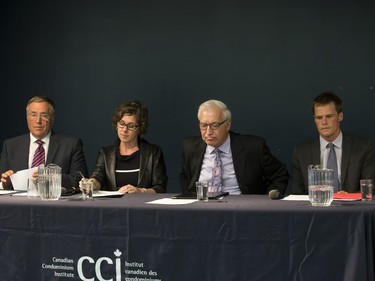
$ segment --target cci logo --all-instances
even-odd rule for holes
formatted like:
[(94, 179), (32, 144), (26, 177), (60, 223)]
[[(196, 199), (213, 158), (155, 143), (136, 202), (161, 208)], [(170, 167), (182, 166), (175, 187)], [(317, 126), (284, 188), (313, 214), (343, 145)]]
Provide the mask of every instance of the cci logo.
[[(95, 263), (95, 260), (91, 257), (87, 256), (83, 256), (78, 260), (77, 264), (77, 268), (78, 274), (80, 279), (84, 281), (93, 281), (97, 280), (102, 281), (121, 281), (121, 261), (120, 257), (123, 253), (117, 249), (114, 253), (116, 257), (114, 263), (113, 260), (107, 257), (103, 257), (99, 258)], [(116, 279), (110, 278), (112, 279), (107, 279), (103, 278), (101, 270), (102, 268), (102, 263), (105, 263), (107, 265), (111, 265), (115, 264), (115, 266)], [(93, 265), (94, 267), (95, 265), (95, 272), (97, 279), (95, 279), (95, 277), (90, 276), (86, 276), (83, 271), (83, 265), (84, 263), (88, 263)]]

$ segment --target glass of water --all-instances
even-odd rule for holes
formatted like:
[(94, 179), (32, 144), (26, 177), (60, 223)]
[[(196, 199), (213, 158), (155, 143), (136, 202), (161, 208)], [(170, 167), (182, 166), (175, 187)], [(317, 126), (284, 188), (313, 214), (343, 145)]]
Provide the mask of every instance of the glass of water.
[(82, 200), (86, 200), (94, 198), (93, 197), (93, 181), (89, 179), (85, 178), (84, 177), (81, 181), (81, 185), (80, 185), (82, 193)]
[(207, 202), (208, 200), (208, 182), (206, 181), (198, 181), (200, 182), (196, 182), (196, 186), (197, 198), (198, 202)]

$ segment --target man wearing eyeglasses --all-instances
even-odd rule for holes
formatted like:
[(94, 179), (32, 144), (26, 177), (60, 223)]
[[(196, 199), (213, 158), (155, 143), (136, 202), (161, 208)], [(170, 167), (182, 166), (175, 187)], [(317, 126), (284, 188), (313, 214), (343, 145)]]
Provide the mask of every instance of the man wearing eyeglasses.
[(292, 194), (308, 194), (308, 165), (320, 165), (334, 170), (334, 192), (359, 192), (360, 188), (359, 184), (361, 179), (375, 179), (375, 158), (373, 150), (373, 145), (369, 139), (341, 132), (340, 125), (344, 117), (342, 107), (342, 101), (338, 96), (331, 92), (324, 92), (314, 98), (312, 102), (312, 110), (315, 124), (320, 137), (298, 145), (294, 149), (291, 168), (291, 178), (289, 184), (287, 193)]
[[(4, 189), (13, 189), (12, 183), (10, 177), (15, 172), (26, 169), (36, 167), (42, 164), (49, 165), (47, 164), (54, 163), (62, 168), (62, 186), (67, 188), (78, 187), (78, 183), (81, 177), (80, 172), (86, 175), (87, 171), (86, 161), (84, 155), (82, 143), (80, 139), (61, 134), (55, 133), (52, 130), (55, 118), (55, 108), (54, 103), (50, 98), (41, 96), (36, 96), (30, 99), (26, 107), (26, 116), (29, 132), (30, 133), (9, 139), (4, 141), (0, 162), (1, 182)], [(37, 170), (33, 175), (37, 177)]]
[(180, 176), (181, 188), (184, 193), (196, 191), (195, 182), (200, 181), (207, 181), (209, 186), (209, 191), (216, 191), (228, 192), (235, 195), (240, 194), (266, 194), (271, 190), (276, 190), (281, 194), (283, 194), (287, 185), (289, 176), (286, 166), (278, 161), (271, 153), (263, 138), (256, 136), (236, 134), (230, 130), (232, 120), (230, 111), (223, 102), (216, 100), (208, 100), (200, 105), (198, 112), (199, 125), (201, 137), (190, 137), (185, 139), (182, 144), (182, 170)]

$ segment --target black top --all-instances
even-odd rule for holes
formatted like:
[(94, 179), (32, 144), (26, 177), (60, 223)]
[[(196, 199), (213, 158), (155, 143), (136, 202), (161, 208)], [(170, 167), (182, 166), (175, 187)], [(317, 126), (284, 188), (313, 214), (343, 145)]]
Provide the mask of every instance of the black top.
[[(157, 192), (166, 192), (167, 180), (166, 169), (163, 154), (161, 148), (158, 146), (150, 143), (143, 139), (139, 143), (139, 147), (140, 161), (137, 167), (139, 167), (139, 173), (136, 186), (140, 188), (152, 188)], [(101, 185), (101, 190), (116, 191), (121, 185), (116, 180), (116, 173), (117, 157), (119, 146), (119, 140), (116, 140), (116, 142), (109, 146), (100, 148), (97, 159), (96, 165), (91, 177), (95, 178)]]
[(116, 156), (116, 165), (115, 176), (118, 189), (123, 186), (129, 184), (137, 187), (139, 173), (140, 169), (140, 150), (135, 152), (130, 155), (121, 155), (118, 149), (117, 151)]

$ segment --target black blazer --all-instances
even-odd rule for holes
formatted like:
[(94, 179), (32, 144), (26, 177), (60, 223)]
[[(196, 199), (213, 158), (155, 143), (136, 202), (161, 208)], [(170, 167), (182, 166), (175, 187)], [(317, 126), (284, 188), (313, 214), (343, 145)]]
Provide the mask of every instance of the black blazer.
[[(80, 172), (86, 175), (88, 174), (86, 162), (83, 150), (82, 142), (80, 139), (65, 135), (52, 132), (50, 138), (49, 146), (46, 160), (46, 164), (54, 163), (62, 168), (62, 186), (68, 188), (73, 187), (77, 187), (81, 178)], [(5, 140), (3, 146), (0, 162), (0, 172), (2, 173), (10, 169), (16, 172), (24, 169), (28, 169), (28, 162), (30, 142), (30, 134), (26, 134), (17, 137)]]
[[(350, 192), (357, 192), (360, 190), (359, 183), (360, 179), (375, 179), (375, 159), (373, 151), (373, 146), (370, 140), (360, 137), (348, 134), (343, 134), (341, 173), (341, 189)], [(318, 138), (314, 140), (301, 144), (295, 147), (292, 160), (291, 173), (291, 177), (287, 192), (289, 194), (308, 194), (308, 165), (315, 164), (321, 164), (320, 155), (320, 142)]]
[[(148, 143), (146, 140), (142, 140), (139, 145), (141, 155), (140, 158), (140, 169), (137, 187), (144, 188), (153, 188), (158, 193), (166, 192), (167, 184), (166, 168), (162, 151), (160, 147), (156, 145)], [(116, 183), (115, 178), (116, 157), (116, 153), (119, 142), (117, 139), (116, 143), (110, 146), (100, 148), (98, 155), (95, 169), (91, 177), (95, 178), (101, 185), (101, 190), (110, 190), (114, 191), (119, 189)]]
[[(240, 135), (230, 131), (231, 148), (233, 163), (237, 181), (242, 194), (265, 194), (272, 189), (277, 189), (282, 193), (284, 193), (288, 183), (289, 174), (285, 165), (281, 163), (272, 155), (263, 138), (257, 136), (245, 135)], [(183, 192), (190, 191), (195, 191), (195, 182), (198, 181), (206, 147), (206, 143), (199, 137), (189, 137), (184, 140), (182, 144), (182, 170), (180, 174), (180, 179), (181, 187)]]

